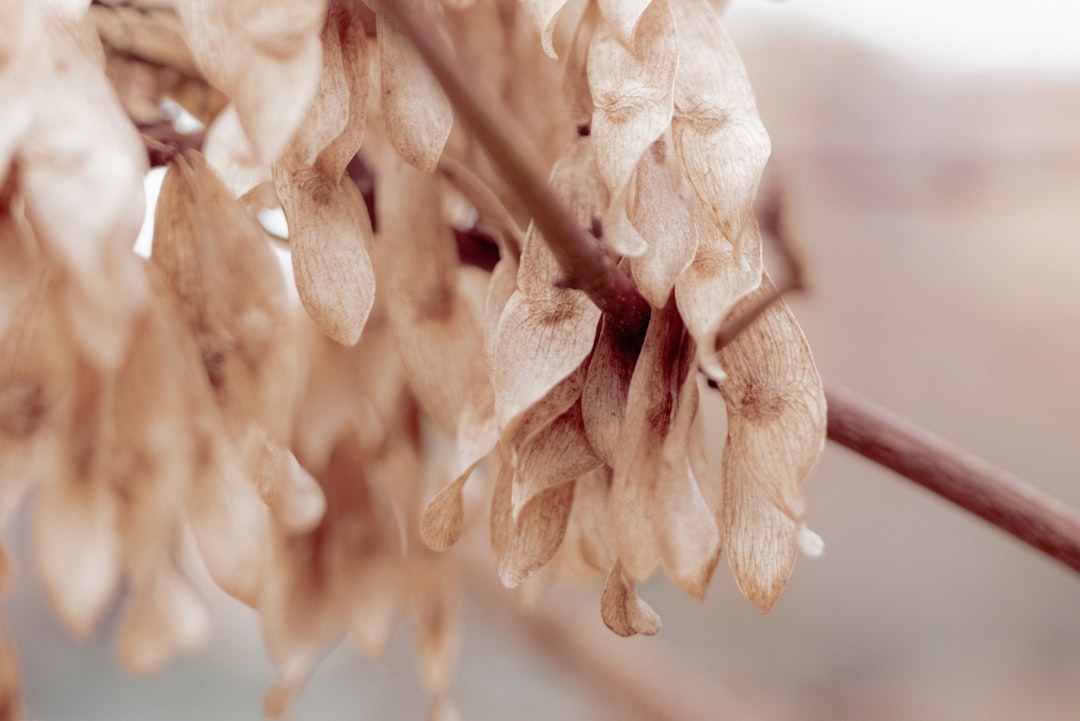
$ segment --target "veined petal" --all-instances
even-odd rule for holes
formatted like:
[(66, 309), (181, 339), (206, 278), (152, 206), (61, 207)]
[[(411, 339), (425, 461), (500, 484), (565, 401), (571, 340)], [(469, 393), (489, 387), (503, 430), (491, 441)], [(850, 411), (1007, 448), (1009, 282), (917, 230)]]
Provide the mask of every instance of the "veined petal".
[(604, 21), (593, 36), (588, 55), (588, 78), (594, 106), (592, 134), (595, 139), (598, 169), (609, 192), (617, 196), (627, 183), (642, 154), (664, 131), (671, 121), (674, 104), (673, 91), (679, 57), (679, 42), (669, 0), (652, 0), (641, 16), (631, 43), (621, 42), (616, 29)]
[(660, 631), (661, 620), (654, 610), (637, 595), (634, 582), (623, 572), (621, 564), (617, 562), (609, 573), (601, 599), (601, 613), (604, 623), (616, 634), (626, 637), (638, 634), (647, 635), (654, 635)]

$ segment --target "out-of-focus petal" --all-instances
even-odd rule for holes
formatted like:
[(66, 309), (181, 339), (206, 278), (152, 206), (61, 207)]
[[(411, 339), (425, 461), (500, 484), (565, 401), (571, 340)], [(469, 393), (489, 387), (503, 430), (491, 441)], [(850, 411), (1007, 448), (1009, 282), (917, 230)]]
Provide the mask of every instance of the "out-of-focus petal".
[(388, 138), (402, 159), (424, 172), (433, 172), (450, 132), (453, 121), (452, 109), (440, 85), (409, 40), (386, 15), (379, 13), (377, 23), (380, 71), (381, 111)]

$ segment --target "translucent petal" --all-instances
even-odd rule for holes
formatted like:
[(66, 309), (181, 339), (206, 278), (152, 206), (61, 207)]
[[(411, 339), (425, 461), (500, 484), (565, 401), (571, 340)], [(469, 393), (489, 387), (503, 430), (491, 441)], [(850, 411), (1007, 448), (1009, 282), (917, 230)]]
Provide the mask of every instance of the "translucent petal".
[(617, 562), (609, 573), (601, 599), (601, 613), (604, 623), (616, 634), (626, 637), (638, 634), (647, 635), (654, 635), (660, 631), (661, 620), (654, 610), (637, 595), (635, 584), (623, 571), (621, 565)]

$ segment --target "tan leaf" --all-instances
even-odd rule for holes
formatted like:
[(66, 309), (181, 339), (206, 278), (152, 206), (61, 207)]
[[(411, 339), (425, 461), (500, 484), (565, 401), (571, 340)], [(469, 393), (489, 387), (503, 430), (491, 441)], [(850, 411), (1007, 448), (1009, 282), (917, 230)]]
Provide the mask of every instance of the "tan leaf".
[(616, 561), (617, 554), (609, 504), (610, 468), (603, 467), (578, 478), (575, 484), (575, 496), (566, 535), (558, 558), (560, 567), (584, 578), (589, 578), (597, 572), (607, 572)]
[(320, 162), (330, 177), (339, 178), (359, 149), (364, 137), (369, 78), (369, 51), (361, 5), (347, 0), (336, 0), (330, 4), (323, 38), (329, 33), (337, 33), (346, 90), (348, 98), (346, 123), (344, 129), (321, 153)]
[(371, 227), (363, 197), (350, 178), (332, 179), (318, 168), (283, 168), (278, 165), (275, 169), (275, 183), (289, 226), (294, 275), (300, 298), (309, 314), (322, 331), (343, 345), (353, 345), (358, 341), (374, 302), (375, 278), (367, 247), (371, 241)]
[(402, 159), (422, 171), (429, 173), (434, 171), (452, 127), (453, 115), (451, 107), (439, 84), (411, 43), (388, 17), (379, 12), (377, 22), (380, 71), (381, 111), (388, 138)]
[(616, 634), (625, 637), (636, 635), (654, 635), (660, 631), (661, 620), (654, 610), (637, 595), (634, 582), (627, 577), (623, 571), (620, 563), (616, 563), (609, 572), (601, 599), (601, 615), (605, 624)]
[(595, 142), (598, 169), (609, 192), (616, 197), (628, 183), (635, 167), (648, 146), (662, 134), (671, 121), (676, 67), (679, 59), (679, 45), (669, 0), (652, 0), (641, 16), (631, 43), (623, 43), (618, 36), (619, 29), (604, 21), (593, 36), (588, 55), (588, 79), (594, 105), (592, 132)]
[[(698, 247), (698, 233), (686, 203), (678, 191), (679, 176), (673, 170), (667, 142), (662, 138), (655, 142), (641, 159), (636, 172), (634, 198), (629, 214), (630, 220), (647, 247), (645, 252), (631, 260), (630, 266), (635, 283), (642, 294), (653, 307), (660, 308), (667, 304), (679, 278), (693, 261)], [(689, 307), (697, 309), (692, 300)]]
[(513, 469), (505, 463), (498, 476), (492, 498), (491, 521), (491, 539), (496, 555), (500, 580), (508, 588), (514, 588), (522, 584), (528, 577), (541, 568), (553, 557), (562, 541), (566, 531), (574, 495), (574, 483), (570, 482), (551, 488), (535, 497), (533, 501), (523, 509), (515, 524), (512, 511)]
[[(730, 563), (740, 589), (763, 613), (771, 609), (793, 568), (804, 507), (802, 485), (823, 450), (826, 427), (826, 406), (821, 382), (805, 339), (787, 306), (779, 300), (717, 355), (728, 379), (719, 386), (728, 408), (728, 437), (723, 455), (726, 540)], [(772, 281), (765, 275), (760, 290), (747, 298), (747, 303), (772, 290)]]

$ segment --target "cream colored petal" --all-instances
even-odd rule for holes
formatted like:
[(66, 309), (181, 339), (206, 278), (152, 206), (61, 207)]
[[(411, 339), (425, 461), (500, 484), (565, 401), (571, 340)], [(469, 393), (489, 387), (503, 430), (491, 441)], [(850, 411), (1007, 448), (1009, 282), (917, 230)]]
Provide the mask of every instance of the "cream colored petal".
[(299, 463), (291, 451), (270, 439), (264, 431), (253, 428), (249, 431), (249, 440), (255, 460), (256, 471), (253, 476), (263, 501), (268, 505), (284, 532), (289, 535), (309, 532), (320, 522), (326, 509), (326, 498), (319, 484)]
[(56, 612), (70, 632), (80, 638), (88, 637), (115, 591), (120, 575), (121, 565), (116, 503), (111, 491), (100, 479), (91, 477), (71, 477), (46, 484), (39, 497), (35, 511), (34, 534), (35, 560), (41, 579)]
[(642, 154), (667, 129), (672, 117), (675, 74), (679, 59), (679, 41), (668, 0), (652, 0), (640, 18), (631, 45), (620, 41), (617, 29), (606, 22), (600, 25), (593, 37), (588, 56), (588, 76), (594, 107), (592, 127), (599, 171), (610, 193), (617, 194), (627, 183)]
[(698, 247), (698, 233), (686, 203), (678, 190), (678, 177), (671, 167), (673, 159), (667, 142), (663, 139), (655, 142), (645, 154), (638, 166), (635, 178), (634, 200), (629, 213), (630, 221), (648, 248), (644, 253), (632, 259), (630, 265), (633, 277), (640, 292), (653, 307), (664, 307), (670, 298), (678, 279), (693, 261)]
[(409, 594), (416, 634), (415, 642), (420, 678), (431, 699), (443, 699), (447, 694), (460, 653), (462, 640), (461, 601), (460, 581), (454, 568), (438, 559), (419, 557), (414, 559), (409, 568)]
[(761, 274), (760, 242), (756, 222), (752, 218), (740, 228), (740, 232), (751, 235), (752, 239), (741, 246), (757, 248), (755, 253), (741, 254), (733, 241), (722, 233), (705, 215), (704, 210), (699, 203), (692, 203), (692, 221), (698, 240), (698, 246), (693, 260), (677, 280), (675, 286), (675, 298), (684, 322), (698, 345), (702, 369), (714, 380), (720, 381), (723, 374), (710, 350), (715, 347), (715, 336), (723, 322), (729, 317), (735, 304), (742, 298), (759, 287)]
[(388, 138), (402, 159), (424, 172), (432, 172), (436, 166), (453, 124), (452, 109), (439, 84), (408, 39), (386, 16), (380, 13), (377, 22), (380, 70), (381, 110)]
[(515, 523), (521, 523), (523, 510), (543, 493), (574, 480), (580, 476), (601, 466), (602, 462), (593, 450), (586, 437), (582, 417), (580, 404), (575, 403), (571, 408), (544, 428), (531, 435), (518, 449), (511, 495), (511, 510)]
[(204, 643), (210, 632), (210, 617), (208, 608), (193, 587), (175, 570), (166, 566), (158, 569), (149, 583), (133, 592), (118, 633), (119, 657), (128, 672), (136, 674), (151, 674), (160, 670), (176, 650), (192, 652)]
[(621, 43), (632, 48), (636, 29), (643, 13), (653, 0), (597, 0), (603, 19)]
[(358, 341), (374, 301), (375, 277), (367, 246), (371, 241), (371, 228), (363, 198), (350, 178), (334, 181), (317, 168), (284, 170), (275, 168), (275, 184), (289, 225), (294, 274), (300, 298), (309, 314), (322, 331), (343, 345), (353, 345)]
[(260, 163), (268, 164), (276, 160), (303, 120), (318, 87), (322, 63), (320, 35), (325, 15), (325, 0), (301, 3), (279, 0), (257, 3), (228, 0), (184, 0), (176, 5), (184, 25), (185, 37), (195, 59), (205, 76), (235, 102), (240, 123), (253, 146)]
[(616, 634), (625, 637), (636, 635), (654, 635), (660, 631), (661, 620), (654, 610), (637, 595), (634, 582), (627, 577), (623, 571), (621, 565), (617, 562), (609, 573), (601, 599), (601, 615), (605, 624)]
[(616, 561), (617, 555), (609, 501), (610, 469), (604, 467), (580, 477), (575, 483), (575, 496), (566, 535), (557, 559), (561, 569), (583, 578), (590, 578), (597, 572), (607, 572)]
[(240, 125), (235, 105), (230, 103), (214, 120), (208, 128), (205, 136), (203, 148), (207, 162), (222, 179), (232, 196), (239, 198), (264, 183), (272, 182), (270, 164), (262, 162)]
[(556, 25), (560, 14), (566, 5), (568, 0), (521, 0), (525, 11), (534, 22), (541, 37), (543, 49), (550, 58), (557, 59), (557, 55), (553, 46), (553, 38)]
[(564, 537), (573, 501), (574, 483), (570, 482), (550, 489), (536, 497), (520, 514), (519, 520), (515, 523), (511, 507), (513, 471), (505, 464), (498, 477), (492, 499), (491, 522), (491, 537), (497, 560), (500, 580), (508, 588), (514, 588), (522, 584), (528, 577), (541, 568), (553, 557)]

